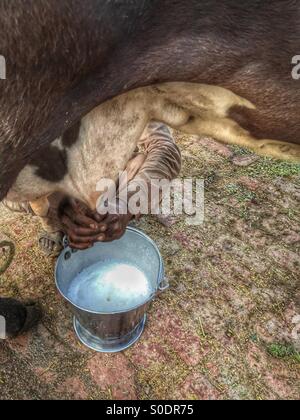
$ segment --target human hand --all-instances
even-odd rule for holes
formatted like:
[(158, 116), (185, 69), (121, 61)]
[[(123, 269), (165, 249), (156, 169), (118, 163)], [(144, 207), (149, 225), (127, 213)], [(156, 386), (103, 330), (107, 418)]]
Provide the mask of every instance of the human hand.
[(109, 242), (120, 239), (124, 234), (132, 216), (127, 210), (126, 204), (119, 201), (117, 205), (110, 204), (106, 205), (105, 209), (106, 213), (101, 214), (92, 211), (86, 206), (76, 200), (70, 200), (67, 205), (63, 207), (61, 221), (65, 232), (68, 237), (70, 247), (74, 249), (84, 250), (92, 247), (95, 242)]
[(120, 200), (118, 200), (115, 204), (107, 203), (104, 210), (100, 208), (99, 210), (103, 212), (104, 218), (102, 222), (106, 227), (105, 234), (105, 238), (101, 242), (109, 242), (120, 239), (125, 233), (128, 225), (131, 220), (132, 220), (133, 216), (129, 211), (126, 203)]
[(82, 250), (92, 247), (94, 243), (105, 239), (105, 232), (107, 228), (107, 224), (101, 223), (104, 217), (95, 212), (91, 211), (87, 206), (77, 200), (71, 199), (61, 210), (61, 222), (65, 233), (68, 237), (70, 248)]

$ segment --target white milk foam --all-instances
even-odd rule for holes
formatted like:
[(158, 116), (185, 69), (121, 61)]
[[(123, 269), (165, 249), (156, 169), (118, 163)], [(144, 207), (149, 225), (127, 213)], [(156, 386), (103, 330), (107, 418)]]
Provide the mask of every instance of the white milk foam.
[(134, 266), (129, 264), (111, 261), (102, 261), (93, 265), (79, 273), (70, 284), (68, 291), (68, 298), (76, 305), (87, 310), (98, 312), (116, 312), (129, 310), (147, 301), (153, 291), (149, 281), (143, 272)]

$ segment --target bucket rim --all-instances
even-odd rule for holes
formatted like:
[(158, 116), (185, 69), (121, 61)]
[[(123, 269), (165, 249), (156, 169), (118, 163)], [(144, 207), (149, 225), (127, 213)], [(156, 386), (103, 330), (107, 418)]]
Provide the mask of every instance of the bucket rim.
[[(56, 287), (61, 296), (70, 304), (75, 308), (83, 312), (88, 313), (92, 315), (112, 315), (125, 314), (136, 310), (144, 306), (149, 303), (157, 296), (160, 286), (163, 281), (165, 276), (165, 272), (163, 259), (160, 251), (156, 243), (146, 234), (140, 230), (133, 227), (129, 226), (126, 228), (126, 232), (133, 232), (147, 240), (151, 244), (155, 250), (158, 256), (160, 266), (159, 271), (157, 284), (156, 289), (149, 297), (146, 301), (126, 310), (107, 312), (89, 310), (76, 304), (64, 294), (59, 285), (58, 278), (58, 269), (64, 253), (70, 247), (67, 247), (62, 251), (55, 264), (55, 281)], [(78, 252), (83, 252), (79, 250)]]

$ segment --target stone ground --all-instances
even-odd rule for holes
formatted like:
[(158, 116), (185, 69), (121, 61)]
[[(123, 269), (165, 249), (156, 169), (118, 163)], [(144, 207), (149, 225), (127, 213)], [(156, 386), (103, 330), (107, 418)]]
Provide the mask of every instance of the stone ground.
[(300, 244), (300, 165), (292, 165), (259, 158), (242, 149), (222, 146), (209, 139), (179, 137), (184, 159), (182, 176), (191, 176), (206, 179), (206, 216), (203, 226), (192, 227), (185, 225), (185, 217), (162, 221), (152, 218), (144, 218), (138, 226), (158, 242), (165, 260), (167, 275), (171, 283), (171, 289), (157, 300), (150, 311), (147, 329), (140, 342), (128, 351), (117, 355), (96, 354), (81, 346), (74, 337), (70, 313), (55, 289), (53, 278), (53, 262), (43, 257), (37, 248), (35, 238), (39, 230), (39, 222), (29, 217), (12, 215), (1, 209), (0, 230), (2, 236), (14, 240), (17, 246), (17, 254), (11, 267), (1, 278), (0, 295), (19, 297), (38, 300), (45, 311), (43, 322), (31, 333), (15, 340), (0, 342), (0, 398), (5, 399), (276, 399), (300, 399), (300, 310), (299, 306)]

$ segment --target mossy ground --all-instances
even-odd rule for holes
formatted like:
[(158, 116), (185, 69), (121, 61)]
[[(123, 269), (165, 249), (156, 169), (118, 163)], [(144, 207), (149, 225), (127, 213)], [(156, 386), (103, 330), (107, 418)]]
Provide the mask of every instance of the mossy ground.
[(18, 216), (1, 209), (0, 236), (15, 241), (17, 252), (11, 268), (0, 278), (0, 295), (38, 300), (44, 309), (45, 316), (40, 326), (30, 334), (15, 340), (0, 343), (0, 391), (3, 398), (12, 399), (20, 398), (33, 399), (49, 398), (60, 399), (88, 398), (197, 399), (300, 399), (299, 327), (300, 323), (299, 292), (300, 214), (300, 165), (294, 165), (261, 158), (248, 167), (234, 165), (233, 156), (248, 156), (250, 152), (238, 148), (217, 150), (216, 144), (207, 140), (204, 147), (197, 137), (176, 136), (183, 153), (182, 177), (204, 178), (205, 182), (205, 222), (200, 226), (187, 226), (185, 216), (177, 217), (172, 227), (165, 227), (154, 217), (143, 218), (137, 226), (156, 240), (162, 251), (171, 288), (154, 303), (149, 313), (147, 329), (141, 341), (134, 347), (119, 356), (97, 355), (81, 346), (74, 337), (70, 312), (56, 292), (53, 277), (54, 262), (43, 256), (37, 248), (35, 239), (40, 228), (38, 220), (25, 216)]

